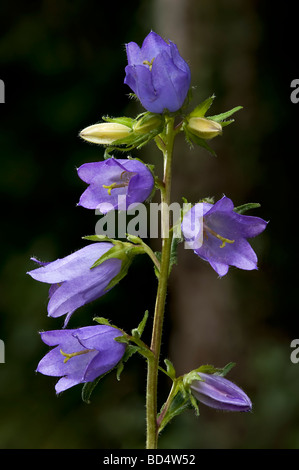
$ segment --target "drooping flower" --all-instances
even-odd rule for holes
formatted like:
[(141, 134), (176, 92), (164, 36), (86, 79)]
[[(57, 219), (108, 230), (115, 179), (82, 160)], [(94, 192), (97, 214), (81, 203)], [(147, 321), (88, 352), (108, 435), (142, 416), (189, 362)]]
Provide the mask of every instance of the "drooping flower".
[(154, 179), (152, 173), (145, 164), (138, 160), (132, 159), (119, 159), (111, 158), (103, 161), (83, 164), (78, 170), (78, 174), (81, 179), (89, 185), (80, 198), (79, 205), (89, 209), (99, 209), (101, 213), (106, 213), (111, 210), (116, 209), (126, 210), (131, 204), (144, 202), (150, 195), (154, 186)]
[(40, 361), (36, 371), (49, 376), (61, 377), (55, 387), (56, 393), (59, 393), (75, 385), (82, 383), (91, 382), (103, 374), (114, 368), (122, 358), (125, 351), (126, 345), (113, 339), (122, 335), (118, 329), (105, 325), (95, 325), (74, 329), (57, 330), (41, 332), (41, 338), (45, 344), (52, 346), (56, 346), (47, 353)]
[(113, 247), (113, 244), (108, 242), (100, 242), (91, 244), (61, 259), (48, 263), (40, 263), (40, 267), (27, 273), (34, 279), (43, 282), (51, 284), (49, 292), (48, 315), (52, 317), (58, 317), (67, 314), (65, 325), (66, 325), (72, 313), (80, 307), (100, 297), (106, 293), (109, 283), (120, 273), (121, 269), (122, 261), (114, 258), (105, 260), (102, 264), (91, 269), (91, 267), (101, 256)]
[(217, 272), (220, 277), (224, 276), (228, 271), (230, 265), (245, 270), (250, 270), (257, 269), (257, 256), (247, 240), (258, 235), (266, 228), (267, 222), (258, 217), (242, 215), (234, 211), (234, 206), (232, 201), (225, 196), (214, 204), (204, 203), (195, 204), (186, 214), (183, 219), (182, 226), (182, 233), (190, 248), (193, 248), (195, 253), (203, 259), (209, 262), (213, 269)]
[(232, 382), (221, 376), (217, 375), (202, 373), (198, 372), (199, 380), (193, 381), (190, 387), (192, 395), (200, 402), (210, 407), (225, 411), (238, 411), (245, 412), (253, 410), (251, 401), (244, 391), (242, 390)]
[(177, 47), (172, 41), (166, 42), (162, 38), (152, 30), (144, 40), (141, 49), (135, 42), (131, 42), (126, 45), (128, 64), (125, 69), (126, 75), (124, 82), (130, 87), (140, 100), (145, 109), (154, 113), (162, 113), (165, 109), (171, 112), (175, 112), (181, 108), (186, 98), (190, 86), (191, 76), (190, 68), (180, 55)]

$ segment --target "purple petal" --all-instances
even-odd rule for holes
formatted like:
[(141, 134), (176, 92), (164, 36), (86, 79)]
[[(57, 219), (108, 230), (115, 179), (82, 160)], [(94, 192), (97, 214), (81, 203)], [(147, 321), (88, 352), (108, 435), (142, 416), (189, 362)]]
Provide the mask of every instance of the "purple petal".
[(122, 261), (118, 259), (109, 259), (99, 266), (92, 269), (88, 268), (81, 276), (64, 283), (55, 292), (50, 299), (48, 305), (48, 315), (52, 317), (58, 317), (73, 311), (86, 304), (93, 301), (106, 293), (108, 284), (120, 271)]
[(158, 34), (152, 31), (146, 36), (144, 40), (141, 48), (143, 60), (146, 60), (151, 61), (152, 59), (157, 57), (160, 53), (164, 51), (169, 53), (170, 45), (160, 37)]
[[(50, 284), (59, 283), (75, 279), (83, 275), (84, 273), (89, 271), (94, 262), (98, 259), (112, 247), (111, 243), (102, 242), (100, 243), (95, 243), (88, 245), (66, 257), (49, 263), (45, 266), (41, 267), (27, 273), (32, 277), (32, 278), (41, 282), (52, 283)], [(52, 299), (57, 292), (53, 292)]]

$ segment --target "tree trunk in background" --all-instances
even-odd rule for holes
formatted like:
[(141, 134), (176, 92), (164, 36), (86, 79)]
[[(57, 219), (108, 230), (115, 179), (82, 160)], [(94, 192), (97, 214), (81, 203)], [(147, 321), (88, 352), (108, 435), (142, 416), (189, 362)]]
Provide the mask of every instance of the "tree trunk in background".
[[(182, 136), (175, 141), (172, 201), (182, 202), (182, 196), (193, 203), (203, 197), (212, 196), (217, 200), (224, 194), (231, 197), (236, 206), (245, 202), (254, 192), (253, 170), (255, 162), (250, 153), (258, 137), (248, 139), (248, 130), (253, 128), (252, 122), (255, 106), (255, 71), (254, 56), (257, 45), (257, 22), (254, 12), (254, 3), (249, 1), (221, 0), (214, 2), (191, 0), (154, 0), (155, 31), (165, 39), (170, 39), (177, 44), (181, 55), (190, 65), (192, 76), (192, 85), (196, 87), (192, 107), (215, 93), (216, 98), (210, 114), (223, 112), (237, 105), (243, 105), (246, 110), (237, 113), (235, 123), (224, 129), (223, 136), (210, 142), (217, 154), (217, 159), (198, 147), (190, 151)], [(169, 344), (169, 355), (179, 375), (207, 362), (221, 367), (231, 361), (239, 362), (241, 355), (246, 354), (246, 339), (234, 280), (238, 273), (231, 268), (228, 275), (221, 280), (210, 266), (181, 245), (179, 251), (179, 265), (172, 270), (168, 302), (172, 323)]]

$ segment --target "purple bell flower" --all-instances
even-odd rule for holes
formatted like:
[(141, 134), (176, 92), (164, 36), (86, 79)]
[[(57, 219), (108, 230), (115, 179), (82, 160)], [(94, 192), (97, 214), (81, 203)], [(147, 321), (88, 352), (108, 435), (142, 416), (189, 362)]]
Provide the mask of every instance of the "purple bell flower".
[(116, 209), (126, 210), (131, 204), (144, 202), (150, 195), (154, 186), (154, 178), (147, 166), (138, 160), (130, 159), (119, 159), (111, 158), (103, 161), (83, 164), (78, 170), (78, 174), (81, 179), (89, 185), (80, 198), (78, 205), (82, 206), (88, 209), (99, 209), (101, 213), (106, 213), (111, 210)]
[(50, 346), (56, 346), (47, 353), (40, 361), (36, 371), (49, 376), (61, 377), (55, 387), (56, 393), (59, 393), (75, 385), (82, 383), (91, 382), (103, 374), (114, 368), (121, 359), (125, 351), (126, 345), (113, 339), (122, 335), (118, 329), (105, 325), (95, 325), (76, 329), (47, 331), (40, 333), (44, 343)]
[(65, 326), (74, 311), (80, 307), (102, 296), (108, 291), (107, 287), (112, 279), (120, 273), (122, 261), (119, 259), (109, 259), (105, 261), (100, 265), (94, 268), (90, 269), (93, 264), (105, 253), (113, 247), (113, 243), (103, 242), (91, 244), (61, 259), (48, 263), (37, 262), (42, 266), (27, 273), (34, 279), (46, 283), (52, 284), (49, 291), (48, 314), (51, 317), (58, 317), (67, 314)]
[(218, 274), (221, 277), (227, 274), (230, 265), (245, 270), (250, 270), (257, 269), (257, 256), (247, 240), (247, 238), (255, 237), (259, 234), (266, 228), (267, 222), (258, 217), (242, 215), (235, 212), (233, 202), (225, 196), (214, 204), (206, 203), (200, 203), (193, 206), (186, 214), (183, 219), (182, 226), (182, 232), (189, 247), (194, 249), (195, 253), (204, 260), (208, 261), (212, 267)]
[(193, 395), (198, 401), (210, 407), (225, 411), (238, 411), (247, 412), (252, 410), (252, 405), (251, 401), (244, 391), (230, 381), (221, 376), (211, 374), (199, 373), (198, 374), (202, 380), (193, 381), (190, 387)]
[(128, 85), (138, 97), (145, 109), (154, 113), (162, 113), (165, 109), (171, 112), (175, 112), (181, 108), (186, 98), (190, 86), (191, 74), (189, 66), (182, 58), (179, 53), (176, 45), (170, 41), (167, 44), (159, 35), (152, 31), (148, 35), (144, 40), (141, 49), (135, 42), (131, 42), (126, 45), (128, 64), (125, 69), (126, 75), (124, 83)]

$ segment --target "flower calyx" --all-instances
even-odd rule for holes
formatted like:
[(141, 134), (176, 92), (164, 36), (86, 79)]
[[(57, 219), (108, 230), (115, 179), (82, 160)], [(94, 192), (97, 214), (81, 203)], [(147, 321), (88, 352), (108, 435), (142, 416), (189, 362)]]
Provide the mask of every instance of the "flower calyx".
[(195, 144), (204, 148), (214, 155), (216, 154), (213, 149), (208, 145), (206, 141), (222, 134), (223, 127), (224, 127), (234, 122), (234, 119), (226, 119), (242, 108), (242, 106), (238, 106), (226, 112), (217, 115), (209, 116), (205, 115), (215, 99), (215, 95), (213, 95), (202, 102), (185, 118), (181, 129), (185, 132), (187, 142), (191, 145)]

